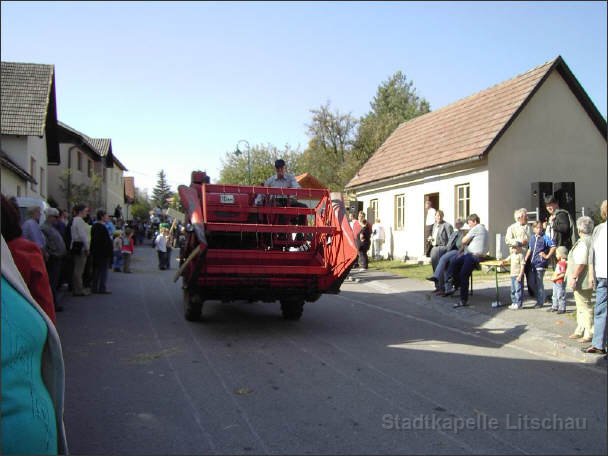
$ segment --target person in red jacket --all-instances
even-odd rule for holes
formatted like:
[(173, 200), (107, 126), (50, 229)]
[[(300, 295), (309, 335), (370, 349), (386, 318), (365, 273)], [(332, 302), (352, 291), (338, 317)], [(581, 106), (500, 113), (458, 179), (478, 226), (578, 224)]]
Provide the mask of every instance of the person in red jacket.
[(42, 252), (37, 244), (23, 237), (20, 225), (20, 217), (19, 212), (15, 205), (2, 194), (1, 199), (1, 232), (13, 257), (14, 261), (26, 284), (32, 296), (49, 317), (55, 325), (56, 317), (52, 292), (48, 274)]

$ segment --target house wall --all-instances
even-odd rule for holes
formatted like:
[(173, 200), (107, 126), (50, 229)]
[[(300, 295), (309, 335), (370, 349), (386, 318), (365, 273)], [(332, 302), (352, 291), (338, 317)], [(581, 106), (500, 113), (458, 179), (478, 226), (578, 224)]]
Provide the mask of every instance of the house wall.
[[(69, 143), (60, 143), (59, 149), (60, 151), (60, 165), (52, 166), (48, 166), (49, 182), (49, 193), (62, 209), (68, 209), (67, 199), (67, 195), (60, 190), (61, 178), (69, 168), (71, 170), (71, 184), (75, 185), (84, 184), (90, 184), (91, 179), (88, 175), (88, 163), (91, 162), (94, 173), (99, 162), (94, 161), (88, 154), (73, 144)], [(78, 169), (78, 153), (81, 153), (81, 170)], [(92, 211), (97, 208), (91, 208)]]
[[(367, 211), (372, 199), (378, 199), (378, 216), (385, 227), (387, 237), (384, 250), (385, 256), (389, 251), (394, 259), (403, 259), (406, 255), (410, 258), (420, 258), (424, 256), (424, 195), (428, 193), (439, 193), (439, 209), (444, 210), (444, 219), (452, 225), (454, 220), (456, 211), (456, 203), (455, 186), (468, 183), (470, 187), (470, 212), (478, 214), (482, 223), (487, 225), (488, 215), (488, 170), (484, 160), (448, 171), (420, 176), (405, 183), (397, 183), (368, 191), (357, 191), (357, 200), (363, 202), (363, 210)], [(395, 230), (395, 195), (405, 194), (406, 218), (404, 230)]]
[[(508, 226), (514, 222), (513, 211), (523, 206), (532, 212), (536, 209), (531, 206), (531, 183), (540, 181), (557, 182), (575, 182), (575, 201), (578, 212), (584, 205), (586, 212), (597, 207), (602, 200), (606, 199), (607, 165), (607, 143), (593, 123), (565, 82), (557, 72), (553, 72), (491, 151), (488, 158), (490, 179), (489, 194), (491, 230), (491, 252), (495, 252), (494, 240), (496, 233), (505, 233)], [(502, 255), (508, 254), (504, 240), (501, 244)]]
[(124, 191), (123, 170), (115, 164), (113, 168), (106, 168), (105, 194), (106, 196), (106, 209), (108, 213), (113, 214), (117, 204), (124, 208)]
[(10, 170), (3, 167), (2, 166), (0, 174), (1, 186), (1, 191), (6, 197), (19, 196), (25, 196), (26, 187), (29, 183), (23, 179), (19, 176), (14, 173)]
[[(9, 172), (2, 172), (3, 181), (2, 187), (4, 193), (6, 185), (6, 195), (16, 195), (17, 191), (17, 183), (15, 179), (22, 181), (22, 196), (39, 197), (48, 198), (48, 173), (46, 143), (46, 137), (28, 136), (1, 135), (1, 146), (11, 160), (33, 176), (37, 183), (33, 185), (29, 182), (23, 181), (16, 176), (8, 177), (5, 185), (4, 178)], [(31, 160), (32, 156), (35, 160), (35, 169), (31, 170)]]

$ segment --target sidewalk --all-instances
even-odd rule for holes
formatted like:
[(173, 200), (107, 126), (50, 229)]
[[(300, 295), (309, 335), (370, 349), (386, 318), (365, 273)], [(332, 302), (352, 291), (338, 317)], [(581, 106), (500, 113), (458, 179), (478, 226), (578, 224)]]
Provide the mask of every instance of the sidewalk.
[[(608, 362), (604, 359), (604, 355), (595, 355), (583, 353), (580, 348), (589, 347), (590, 343), (583, 344), (576, 340), (572, 340), (567, 337), (573, 333), (576, 325), (575, 303), (571, 291), (568, 295), (566, 313), (561, 315), (546, 310), (552, 306), (546, 303), (541, 309), (534, 309), (535, 300), (527, 299), (525, 291), (524, 308), (516, 311), (508, 309), (510, 302), (510, 283), (504, 282), (504, 277), (499, 277), (499, 296), (502, 306), (494, 308), (490, 304), (496, 300), (496, 287), (495, 280), (474, 281), (473, 294), (469, 297), (469, 307), (456, 309), (451, 306), (458, 301), (458, 292), (450, 297), (440, 297), (433, 294), (433, 283), (417, 279), (410, 279), (379, 271), (367, 271), (359, 273), (352, 273), (351, 277), (370, 287), (398, 293), (413, 292), (424, 295), (425, 305), (430, 305), (435, 310), (466, 322), (475, 327), (490, 331), (506, 331), (526, 328), (517, 340), (518, 346), (530, 352), (542, 354), (566, 361), (570, 361), (607, 366)], [(547, 293), (551, 291), (551, 282), (544, 282)]]

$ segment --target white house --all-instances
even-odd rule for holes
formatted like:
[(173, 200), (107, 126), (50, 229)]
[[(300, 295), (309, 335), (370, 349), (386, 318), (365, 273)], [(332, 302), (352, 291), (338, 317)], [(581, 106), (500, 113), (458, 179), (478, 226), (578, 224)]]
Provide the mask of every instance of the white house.
[(48, 164), (59, 163), (59, 152), (57, 140), (57, 114), (55, 88), (55, 74), (53, 65), (26, 63), (1, 62), (1, 106), (0, 173), (2, 193), (8, 196), (26, 196), (48, 198)]
[[(503, 234), (513, 221), (513, 210), (524, 207), (533, 212), (542, 202), (542, 191), (538, 191), (537, 182), (553, 183), (553, 190), (567, 188), (568, 192), (558, 192), (579, 214), (582, 206), (588, 211), (597, 208), (602, 200), (606, 199), (607, 159), (606, 122), (562, 58), (557, 58), (504, 82), (439, 109), (401, 124), (364, 165), (345, 187), (362, 202), (370, 217), (380, 216), (389, 234), (387, 247), (394, 258), (422, 257), (424, 245), (424, 201), (429, 198), (436, 208), (443, 209), (448, 223), (476, 212), (490, 233), (490, 255), (496, 255), (496, 234)], [(500, 254), (507, 255), (504, 241), (499, 246)]]
[[(125, 202), (123, 175), (127, 168), (113, 155), (111, 140), (106, 138), (92, 138), (78, 131), (62, 122), (58, 122), (58, 136), (60, 156), (60, 162), (55, 166), (49, 166), (49, 194), (59, 207), (69, 209), (75, 202), (73, 189), (80, 185), (90, 186), (96, 176), (100, 179), (100, 191), (96, 198), (100, 207), (112, 215), (117, 205), (121, 205)], [(95, 211), (98, 207), (92, 207), (91, 211)], [(88, 204), (95, 203), (89, 200)]]

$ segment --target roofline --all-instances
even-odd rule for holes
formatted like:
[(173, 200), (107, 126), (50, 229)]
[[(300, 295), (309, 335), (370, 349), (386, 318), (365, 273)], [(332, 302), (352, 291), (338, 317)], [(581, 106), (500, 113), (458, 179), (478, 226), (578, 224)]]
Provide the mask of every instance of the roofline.
[(600, 133), (605, 139), (607, 136), (607, 123), (593, 102), (567, 65), (562, 57), (558, 56), (550, 67), (507, 122), (487, 147), (483, 153), (486, 156), (510, 127), (551, 74), (556, 70), (564, 80)]
[(486, 157), (482, 154), (476, 156), (463, 159), (457, 161), (453, 161), (427, 168), (411, 171), (401, 174), (363, 183), (352, 186), (344, 186), (346, 191), (356, 191), (370, 185), (378, 185), (393, 180), (398, 180), (436, 171), (440, 171), (446, 169), (466, 164), (477, 161), (481, 161)]
[[(91, 154), (95, 156), (96, 160), (101, 160), (102, 158), (97, 151), (93, 146), (87, 139), (86, 135), (85, 135), (66, 124), (60, 121), (59, 120), (57, 124), (59, 129), (76, 138), (79, 140), (79, 143), (73, 142), (72, 144), (76, 145), (80, 147), (84, 146), (84, 149), (87, 149)], [(68, 142), (60, 140), (57, 142), (62, 143)]]
[(0, 156), (0, 164), (1, 164), (13, 172), (27, 181), (36, 184), (38, 183), (35, 178), (17, 164), (3, 151), (1, 151)]

